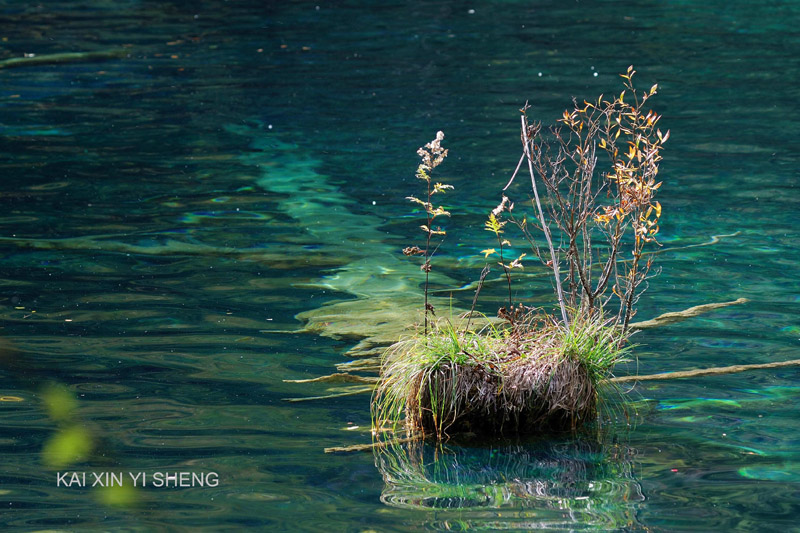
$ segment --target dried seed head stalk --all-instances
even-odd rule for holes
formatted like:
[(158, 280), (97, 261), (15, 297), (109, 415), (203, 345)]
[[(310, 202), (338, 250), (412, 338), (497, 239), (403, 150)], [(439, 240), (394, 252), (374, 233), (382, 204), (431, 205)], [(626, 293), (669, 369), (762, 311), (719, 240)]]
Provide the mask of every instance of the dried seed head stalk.
[(425, 272), (424, 305), (424, 325), (426, 335), (428, 330), (428, 313), (435, 314), (435, 308), (428, 302), (429, 274), (431, 270), (431, 259), (435, 250), (431, 250), (431, 241), (434, 236), (444, 237), (447, 233), (440, 227), (433, 227), (433, 221), (438, 217), (451, 215), (442, 206), (434, 207), (432, 200), (433, 195), (455, 189), (452, 185), (432, 181), (431, 176), (432, 171), (442, 163), (448, 154), (448, 150), (440, 146), (445, 134), (441, 131), (438, 131), (435, 138), (424, 146), (419, 148), (416, 153), (422, 158), (416, 172), (416, 177), (426, 183), (426, 200), (411, 196), (407, 197), (408, 200), (423, 207), (426, 213), (426, 223), (420, 226), (421, 230), (426, 234), (426, 241), (424, 250), (416, 246), (404, 248), (403, 253), (408, 256), (421, 255), (425, 257), (420, 269)]

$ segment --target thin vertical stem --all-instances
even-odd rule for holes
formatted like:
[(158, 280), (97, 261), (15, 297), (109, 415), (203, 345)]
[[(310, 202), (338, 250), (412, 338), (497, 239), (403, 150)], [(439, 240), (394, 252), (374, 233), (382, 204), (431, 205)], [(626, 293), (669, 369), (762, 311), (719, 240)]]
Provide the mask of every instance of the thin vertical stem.
[(508, 284), (508, 290), (509, 312), (513, 306), (512, 301), (512, 289), (509, 269), (505, 263), (504, 256), (503, 243), (499, 233), (497, 234), (500, 250), (500, 259)]
[(525, 114), (521, 115), (523, 143), (525, 154), (527, 159), (532, 186), (539, 216), (539, 220), (549, 247), (551, 262), (555, 279), (557, 295), (563, 320), (566, 327), (570, 325), (569, 324), (560, 277), (558, 259), (556, 256), (549, 228), (545, 220), (541, 203), (537, 188), (533, 169), (528, 136), (527, 134), (528, 126)]
[(481, 273), (473, 300), (468, 319), (465, 331), (469, 332), (469, 326), (470, 326), (476, 304), (485, 279), (490, 271), (490, 268), (487, 264), (483, 269)]
[(425, 254), (425, 261), (423, 267), (425, 271), (424, 307), (424, 332), (427, 337), (428, 329), (428, 314), (429, 310), (428, 295), (429, 286), (430, 258), (429, 256), (430, 252), (431, 230), (432, 221), (431, 210), (431, 199), (432, 195), (430, 183), (430, 177), (427, 180), (427, 202), (426, 210), (427, 232)]

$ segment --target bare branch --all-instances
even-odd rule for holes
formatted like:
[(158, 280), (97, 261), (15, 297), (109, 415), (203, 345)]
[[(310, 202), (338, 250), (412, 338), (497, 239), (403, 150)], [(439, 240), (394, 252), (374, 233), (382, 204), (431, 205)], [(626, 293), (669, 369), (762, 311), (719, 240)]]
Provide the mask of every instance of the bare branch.
[(553, 246), (549, 228), (545, 220), (536, 184), (532, 163), (528, 134), (528, 126), (525, 113), (521, 117), (523, 143), (525, 155), (527, 159), (531, 181), (540, 221), (550, 250), (550, 254), (556, 286), (557, 295), (563, 319), (565, 325), (569, 325), (559, 271), (559, 261)]

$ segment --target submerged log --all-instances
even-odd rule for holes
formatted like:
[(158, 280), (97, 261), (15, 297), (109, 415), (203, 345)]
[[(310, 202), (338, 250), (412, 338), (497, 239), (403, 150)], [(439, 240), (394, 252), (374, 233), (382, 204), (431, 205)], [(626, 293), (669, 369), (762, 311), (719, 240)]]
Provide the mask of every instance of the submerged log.
[(356, 395), (364, 393), (370, 392), (374, 389), (374, 385), (357, 385), (355, 386), (349, 387), (342, 389), (329, 389), (330, 394), (318, 396), (308, 397), (284, 398), (281, 400), (288, 402), (293, 402), (291, 403), (310, 401), (330, 399)]
[(694, 306), (682, 311), (665, 313), (653, 319), (629, 324), (629, 328), (637, 330), (646, 329), (676, 323), (708, 312), (717, 309), (735, 305), (743, 304), (749, 301), (747, 298), (740, 298), (734, 301), (705, 304)]
[(285, 380), (282, 381), (286, 383), (305, 383), (328, 382), (344, 382), (357, 383), (374, 384), (379, 382), (379, 377), (375, 376), (371, 377), (359, 376), (347, 373), (336, 373), (309, 379)]
[(609, 379), (610, 382), (618, 383), (629, 382), (660, 380), (681, 379), (714, 375), (720, 375), (738, 373), (752, 370), (778, 368), (796, 366), (800, 366), (800, 358), (795, 360), (767, 363), (756, 364), (734, 365), (723, 367), (714, 367), (703, 369), (659, 373), (647, 375), (640, 375), (616, 377)]
[(363, 444), (340, 447), (332, 447), (324, 448), (324, 453), (345, 453), (365, 451), (370, 451), (391, 446), (412, 442), (418, 440), (422, 440), (422, 436), (409, 437), (382, 441), (376, 441), (370, 444)]
[(29, 55), (22, 57), (16, 57), (7, 59), (0, 61), (0, 69), (5, 69), (19, 67), (78, 62), (88, 62), (105, 60), (123, 57), (129, 53), (129, 50), (123, 49), (116, 49), (102, 51), (61, 53), (38, 55)]

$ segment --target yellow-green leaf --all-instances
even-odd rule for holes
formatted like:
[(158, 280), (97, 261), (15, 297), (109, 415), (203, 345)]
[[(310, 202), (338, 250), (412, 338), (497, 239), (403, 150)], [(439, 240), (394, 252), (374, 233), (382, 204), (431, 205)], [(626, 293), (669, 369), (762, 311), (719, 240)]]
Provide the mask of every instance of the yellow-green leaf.
[(435, 183), (434, 186), (433, 190), (431, 194), (440, 193), (438, 192), (443, 192), (448, 189), (453, 189), (455, 188), (451, 185), (439, 183)]

